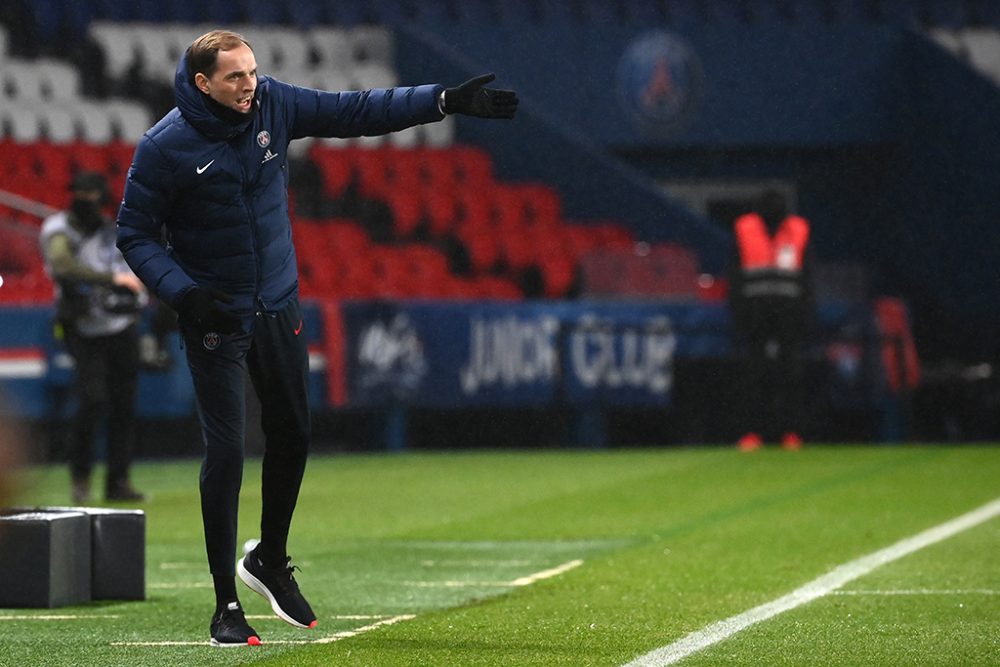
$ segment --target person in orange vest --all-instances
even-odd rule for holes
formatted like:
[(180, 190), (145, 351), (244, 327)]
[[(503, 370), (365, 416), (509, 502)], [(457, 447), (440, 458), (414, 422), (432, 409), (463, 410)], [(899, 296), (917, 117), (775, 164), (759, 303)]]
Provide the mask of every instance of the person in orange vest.
[(812, 324), (813, 304), (809, 252), (810, 225), (804, 217), (789, 214), (783, 194), (769, 189), (760, 196), (754, 211), (740, 216), (734, 222), (736, 253), (732, 263), (729, 296), (735, 346), (739, 355), (740, 379), (738, 385), (741, 395), (737, 401), (743, 434), (737, 442), (740, 451), (756, 451), (767, 440), (779, 439), (785, 449), (796, 450), (802, 447), (801, 431), (804, 415), (804, 381), (806, 362), (806, 345)]

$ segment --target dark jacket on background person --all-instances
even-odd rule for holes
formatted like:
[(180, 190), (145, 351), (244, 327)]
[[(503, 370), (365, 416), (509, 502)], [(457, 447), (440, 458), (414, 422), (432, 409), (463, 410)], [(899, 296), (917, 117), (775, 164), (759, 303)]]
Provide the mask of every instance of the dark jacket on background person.
[[(197, 89), (188, 75), (186, 57), (181, 59), (175, 78), (177, 106), (144, 135), (137, 146), (118, 217), (118, 246), (139, 278), (172, 307), (195, 285), (217, 289), (233, 299), (230, 309), (242, 316), (248, 328), (256, 311), (278, 311), (298, 294), (297, 271), (288, 210), (288, 143), (305, 136), (350, 137), (384, 133), (442, 119), (438, 98), (444, 87), (435, 85), (355, 92), (325, 92), (294, 86), (260, 75), (251, 115), (228, 122), (209, 106), (214, 103)], [(167, 227), (167, 248), (160, 244), (161, 225)]]

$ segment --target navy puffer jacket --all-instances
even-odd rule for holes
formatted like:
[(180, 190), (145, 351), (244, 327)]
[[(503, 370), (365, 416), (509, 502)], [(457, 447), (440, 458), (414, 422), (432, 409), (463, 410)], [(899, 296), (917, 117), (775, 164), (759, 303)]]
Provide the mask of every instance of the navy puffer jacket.
[[(287, 150), (290, 140), (305, 137), (348, 137), (383, 134), (443, 118), (436, 101), (443, 87), (432, 85), (352, 92), (325, 92), (297, 87), (260, 75), (255, 100), (257, 111), (243, 125), (231, 126), (213, 114), (187, 74), (186, 59), (181, 59), (175, 78), (176, 106), (142, 137), (135, 151), (119, 213), (117, 244), (131, 268), (164, 302), (175, 306), (182, 295), (196, 285), (218, 289), (235, 299), (229, 308), (245, 317), (248, 328), (254, 312), (279, 310), (297, 294), (297, 269), (288, 211), (287, 190), (288, 181)], [(167, 248), (160, 243), (162, 226), (167, 230)]]

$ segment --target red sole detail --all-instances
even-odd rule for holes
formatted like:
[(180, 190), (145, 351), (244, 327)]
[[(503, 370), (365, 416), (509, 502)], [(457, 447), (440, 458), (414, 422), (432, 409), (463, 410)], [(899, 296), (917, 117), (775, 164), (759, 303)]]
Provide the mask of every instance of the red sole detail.
[(253, 646), (261, 646), (262, 644), (261, 640), (256, 636), (251, 636), (247, 641), (248, 645)]
[(311, 629), (315, 628), (317, 626), (318, 622), (316, 619), (309, 624), (308, 628)]

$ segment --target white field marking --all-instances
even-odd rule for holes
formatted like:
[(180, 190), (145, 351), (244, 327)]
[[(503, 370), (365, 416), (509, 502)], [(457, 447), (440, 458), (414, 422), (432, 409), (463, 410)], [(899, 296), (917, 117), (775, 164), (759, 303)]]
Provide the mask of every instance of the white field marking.
[(0, 615), (0, 621), (32, 620), (49, 621), (76, 620), (81, 619), (85, 620), (96, 619), (118, 619), (120, 616), (116, 614), (83, 614), (79, 615), (61, 614), (38, 614), (36, 615)]
[(461, 566), (484, 567), (523, 567), (538, 562), (529, 560), (491, 560), (473, 559), (467, 560), (453, 559), (447, 560), (427, 560), (421, 561), (421, 565), (425, 567), (448, 567)]
[(941, 595), (945, 596), (954, 595), (976, 595), (991, 596), (1000, 595), (1000, 590), (988, 589), (901, 589), (869, 590), (860, 589), (858, 590), (842, 590), (834, 591), (830, 594), (841, 596), (906, 596)]
[[(325, 644), (356, 636), (380, 627), (415, 618), (415, 615), (407, 614), (388, 617), (365, 626), (350, 630), (340, 632), (317, 639), (289, 640), (269, 640), (263, 642), (263, 646), (293, 644), (297, 645), (306, 644)], [(148, 646), (152, 647), (175, 646), (210, 646), (209, 640), (199, 641), (129, 641), (111, 642), (111, 646)]]
[(593, 540), (541, 541), (439, 541), (427, 540), (417, 541), (391, 540), (380, 543), (386, 546), (396, 546), (417, 549), (452, 551), (471, 551), (528, 549), (538, 552), (545, 552), (574, 551), (582, 549), (591, 549), (610, 548), (632, 544), (636, 541), (628, 539), (599, 539)]
[(426, 588), (460, 588), (464, 587), (485, 588), (508, 588), (512, 587), (511, 581), (482, 581), (460, 580), (428, 581), (418, 581), (406, 580), (398, 583), (408, 586)]
[[(371, 620), (388, 618), (391, 615), (332, 615), (323, 618), (327, 618), (337, 620)], [(245, 618), (249, 620), (280, 620), (284, 622), (284, 620), (273, 614), (264, 614), (260, 615), (245, 615)]]
[(167, 570), (200, 568), (204, 567), (204, 563), (188, 562), (164, 562), (159, 565), (160, 569)]
[(890, 546), (843, 564), (786, 595), (726, 619), (713, 623), (674, 642), (656, 649), (628, 663), (622, 667), (659, 667), (674, 664), (697, 652), (724, 640), (749, 627), (824, 596), (886, 564), (951, 537), (1000, 515), (1000, 497), (974, 510), (912, 536), (901, 540)]
[(558, 566), (509, 581), (477, 581), (461, 580), (439, 581), (408, 581), (400, 582), (406, 585), (420, 587), (517, 587), (530, 585), (538, 581), (560, 575), (583, 564), (584, 560), (576, 559), (562, 564)]
[(512, 581), (510, 585), (517, 586), (526, 586), (534, 583), (538, 581), (558, 576), (583, 564), (583, 560), (579, 559), (575, 559), (552, 568), (521, 577)]
[(318, 644), (331, 643), (343, 639), (353, 637), (377, 628), (383, 626), (391, 625), (403, 621), (410, 620), (416, 617), (414, 614), (404, 614), (383, 619), (357, 629), (339, 632), (331, 636), (316, 640), (312, 643), (320, 643)]

